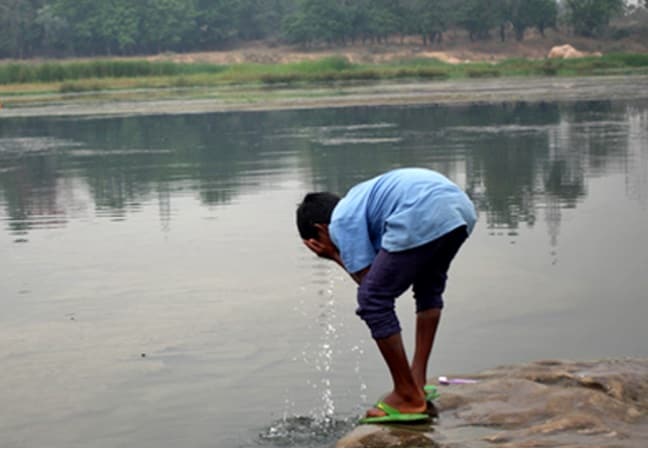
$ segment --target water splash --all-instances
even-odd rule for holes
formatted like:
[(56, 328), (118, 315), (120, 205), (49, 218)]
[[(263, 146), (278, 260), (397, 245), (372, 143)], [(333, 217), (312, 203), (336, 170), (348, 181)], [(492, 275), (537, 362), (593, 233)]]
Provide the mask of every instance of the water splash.
[(264, 431), (259, 435), (259, 439), (262, 446), (287, 447), (332, 447), (338, 439), (351, 430), (355, 424), (355, 420), (349, 419), (329, 419), (325, 424), (313, 417), (299, 416), (286, 417), (273, 423), (269, 428)]
[(334, 279), (329, 277), (328, 286), (320, 290), (318, 293), (326, 299), (320, 306), (320, 311), (317, 322), (322, 331), (315, 358), (315, 368), (322, 376), (319, 382), (319, 388), (321, 388), (321, 405), (317, 408), (311, 411), (311, 416), (317, 421), (324, 425), (328, 425), (333, 419), (335, 412), (335, 404), (333, 398), (333, 392), (331, 384), (331, 373), (334, 361), (334, 348), (338, 339), (337, 329), (334, 323), (336, 322), (336, 304), (334, 292)]
[[(273, 423), (258, 436), (263, 444), (281, 447), (315, 447), (330, 446), (345, 433), (349, 431), (355, 423), (354, 419), (337, 417), (333, 391), (333, 371), (339, 336), (339, 329), (343, 326), (338, 321), (335, 293), (336, 279), (331, 268), (326, 267), (317, 273), (318, 279), (316, 293), (319, 299), (315, 319), (311, 320), (315, 339), (305, 343), (300, 352), (293, 360), (303, 362), (314, 370), (315, 375), (306, 380), (306, 384), (317, 393), (317, 405), (302, 416), (294, 416), (294, 403), (286, 402), (283, 417)], [(295, 310), (306, 319), (313, 311), (307, 313), (303, 299)], [(306, 288), (300, 287), (300, 296), (307, 296), (308, 292)]]
[[(360, 371), (360, 364), (364, 351), (364, 340), (350, 348), (339, 349), (339, 340), (345, 324), (339, 319), (335, 293), (336, 282), (345, 279), (341, 276), (335, 276), (332, 268), (319, 269), (316, 293), (319, 299), (316, 317), (312, 322), (312, 334), (317, 337), (311, 341), (305, 342), (299, 354), (293, 357), (293, 361), (300, 361), (313, 369), (316, 374), (304, 382), (317, 394), (318, 404), (304, 415), (295, 414), (295, 402), (286, 400), (282, 418), (275, 421), (259, 434), (260, 445), (279, 447), (317, 447), (332, 446), (340, 438), (357, 424), (357, 413), (342, 417), (337, 410), (334, 395), (334, 368), (337, 355), (349, 351), (355, 355), (354, 371), (359, 381), (361, 403), (367, 402), (366, 392), (367, 388)], [(293, 310), (307, 320), (314, 313), (307, 311), (307, 303), (302, 298)], [(303, 286), (298, 289), (301, 298), (308, 296), (308, 288)]]
[(355, 362), (354, 373), (355, 373), (360, 385), (359, 388), (360, 399), (361, 403), (367, 403), (367, 396), (366, 392), (367, 390), (367, 386), (362, 375), (361, 370), (361, 359), (364, 354), (364, 350), (362, 346), (365, 342), (362, 340), (360, 345), (356, 345), (351, 348), (352, 353), (356, 354), (355, 358)]

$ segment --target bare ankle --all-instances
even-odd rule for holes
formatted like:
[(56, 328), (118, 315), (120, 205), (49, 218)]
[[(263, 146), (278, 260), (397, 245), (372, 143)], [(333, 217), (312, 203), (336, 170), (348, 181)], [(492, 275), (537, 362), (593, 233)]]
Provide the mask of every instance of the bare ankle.
[(419, 369), (414, 366), (413, 366), (411, 370), (412, 372), (413, 378), (418, 388), (422, 390), (424, 386), (425, 386), (427, 381), (426, 379), (426, 375), (425, 371)]
[(418, 404), (426, 402), (421, 388), (417, 387), (413, 389), (408, 388), (406, 389), (397, 389), (393, 392), (404, 402), (412, 404)]

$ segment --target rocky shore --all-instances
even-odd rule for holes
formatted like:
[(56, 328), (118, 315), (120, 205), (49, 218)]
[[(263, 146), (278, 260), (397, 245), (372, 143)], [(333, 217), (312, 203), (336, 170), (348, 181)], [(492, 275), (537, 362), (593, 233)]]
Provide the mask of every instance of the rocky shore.
[(541, 361), (523, 365), (503, 366), (468, 377), (479, 381), (473, 384), (438, 386), (442, 397), (435, 402), (437, 416), (429, 423), (413, 426), (395, 425), (387, 426), (361, 425), (337, 442), (337, 447), (646, 447), (648, 443), (648, 359), (620, 359), (589, 362)]

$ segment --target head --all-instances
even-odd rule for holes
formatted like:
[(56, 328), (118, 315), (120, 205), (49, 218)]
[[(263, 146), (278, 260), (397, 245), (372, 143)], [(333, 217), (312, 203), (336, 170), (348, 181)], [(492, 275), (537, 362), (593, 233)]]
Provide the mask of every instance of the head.
[(318, 256), (324, 258), (332, 260), (339, 261), (339, 253), (331, 239), (328, 229), (333, 211), (340, 199), (337, 195), (326, 192), (317, 192), (307, 194), (297, 210), (297, 226), (301, 237), (305, 245)]
[(318, 235), (318, 227), (315, 225), (326, 225), (330, 224), (332, 212), (340, 199), (337, 195), (327, 192), (314, 192), (306, 194), (303, 201), (298, 207), (297, 212), (297, 226), (302, 240), (317, 239)]

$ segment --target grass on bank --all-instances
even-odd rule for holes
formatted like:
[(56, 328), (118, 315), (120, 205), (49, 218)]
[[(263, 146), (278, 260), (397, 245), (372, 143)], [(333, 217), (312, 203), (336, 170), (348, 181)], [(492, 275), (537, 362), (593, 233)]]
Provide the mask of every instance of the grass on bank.
[(149, 88), (174, 88), (242, 84), (275, 85), (321, 83), (361, 80), (420, 79), (431, 80), (517, 76), (576, 76), (633, 73), (648, 73), (648, 54), (610, 54), (605, 56), (563, 60), (534, 60), (515, 58), (494, 63), (482, 62), (451, 64), (432, 59), (410, 59), (381, 64), (355, 64), (340, 55), (317, 60), (278, 64), (245, 63), (228, 65), (197, 63), (154, 62), (139, 60), (102, 60), (79, 62), (12, 63), (0, 64), (0, 94), (11, 95), (34, 91), (66, 93)]
[(63, 82), (93, 78), (128, 78), (166, 76), (177, 76), (201, 73), (215, 74), (226, 70), (226, 66), (210, 64), (179, 64), (171, 62), (153, 62), (141, 60), (126, 61), (122, 60), (94, 60), (96, 61), (28, 63), (15, 62), (0, 64), (0, 84), (45, 83)]

